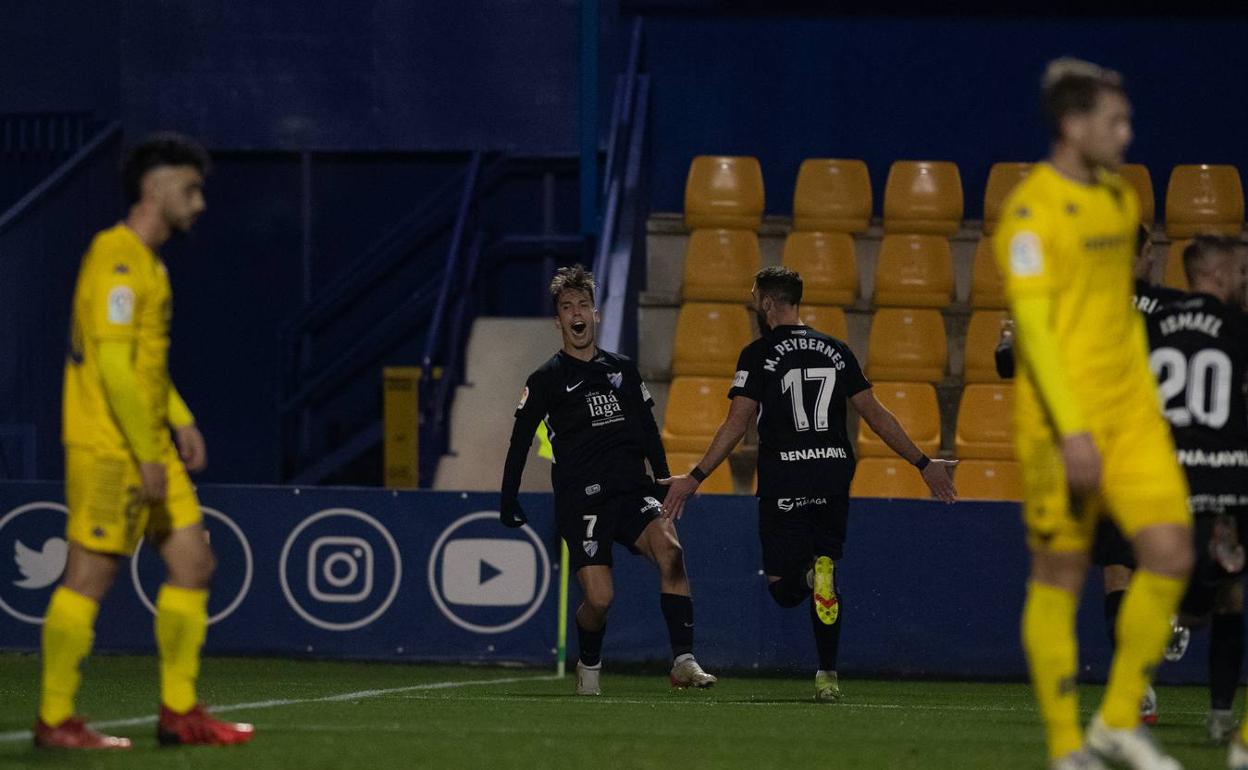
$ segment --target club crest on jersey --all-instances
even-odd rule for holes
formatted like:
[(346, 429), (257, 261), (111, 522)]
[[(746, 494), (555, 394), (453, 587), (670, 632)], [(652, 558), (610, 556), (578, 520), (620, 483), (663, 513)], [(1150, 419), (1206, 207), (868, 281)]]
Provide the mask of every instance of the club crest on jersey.
[(622, 373), (618, 372), (613, 372), (608, 375), (608, 379), (614, 389), (620, 389), (622, 385)]
[(588, 557), (593, 558), (598, 553), (598, 545), (597, 541), (591, 540), (584, 540), (582, 544), (584, 550)]

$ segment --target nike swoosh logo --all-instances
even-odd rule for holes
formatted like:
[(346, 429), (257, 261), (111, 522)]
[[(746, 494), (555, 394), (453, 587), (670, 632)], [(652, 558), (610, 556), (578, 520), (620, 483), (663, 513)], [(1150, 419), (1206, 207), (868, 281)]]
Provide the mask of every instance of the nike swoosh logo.
[(584, 381), (582, 381), (570, 386), (565, 386), (567, 392), (571, 392), (583, 384)]

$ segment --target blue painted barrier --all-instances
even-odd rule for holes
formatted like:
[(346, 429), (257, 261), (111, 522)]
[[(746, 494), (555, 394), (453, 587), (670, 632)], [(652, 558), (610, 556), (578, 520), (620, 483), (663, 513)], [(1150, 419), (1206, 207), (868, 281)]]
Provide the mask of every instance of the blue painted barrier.
[[(205, 485), (199, 491), (210, 536), (220, 563), (213, 585), (207, 652), (451, 661), (554, 663), (559, 573), (551, 495), (523, 495), (531, 526), (510, 531), (497, 524), (495, 494)], [(838, 576), (843, 595), (842, 668), (845, 674), (986, 679), (1024, 679), (1026, 671), (1017, 636), (1027, 565), (1017, 505), (995, 503), (855, 500), (851, 507), (849, 538)], [(745, 497), (701, 497), (692, 502), (679, 526), (695, 597), (698, 657), (709, 668), (811, 670), (815, 661), (806, 608), (785, 610), (772, 603), (761, 572), (754, 499)], [(63, 566), (63, 486), (55, 483), (0, 483), (0, 648), (36, 649), (44, 607)], [(607, 661), (661, 660), (669, 654), (659, 607), (657, 573), (644, 561), (616, 548), (616, 594), (604, 651)], [(97, 630), (97, 650), (142, 651), (152, 650), (150, 604), (163, 573), (157, 556), (143, 544), (103, 606)], [(1081, 649), (1086, 679), (1102, 679), (1108, 658), (1098, 579), (1091, 578), (1080, 614)], [(1205, 644), (1199, 634), (1183, 663), (1162, 667), (1163, 682), (1200, 682), (1204, 674)]]

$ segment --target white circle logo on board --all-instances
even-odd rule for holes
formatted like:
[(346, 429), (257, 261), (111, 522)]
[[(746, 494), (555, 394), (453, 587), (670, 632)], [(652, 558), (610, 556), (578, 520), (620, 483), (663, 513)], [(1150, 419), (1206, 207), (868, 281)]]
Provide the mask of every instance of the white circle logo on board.
[[(213, 586), (210, 592), (210, 602), (216, 605), (222, 596), (233, 596), (218, 610), (209, 615), (208, 624), (213, 625), (231, 615), (244, 600), (249, 592), (254, 572), (253, 556), (249, 541), (239, 526), (221, 511), (201, 505), (204, 526), (219, 564), (236, 564), (241, 559), (243, 567), (241, 581), (234, 571), (227, 572), (219, 568), (213, 577)], [(143, 549), (147, 539), (142, 538), (130, 560), (131, 579), (137, 596), (150, 613), (155, 613), (154, 599), (144, 584), (159, 585), (159, 579), (154, 576), (165, 574), (156, 565), (158, 557), (151, 548)], [(237, 580), (239, 584), (232, 592), (223, 582)], [(222, 535), (228, 532), (236, 543), (230, 543)]]
[(16, 507), (0, 518), (0, 609), (18, 621), (41, 626), (52, 593), (62, 576), (67, 560), (68, 544), (65, 538), (68, 509), (63, 504), (40, 500)]
[(526, 537), (498, 537), (498, 511), (481, 511), (462, 516), (444, 530), (435, 543), (428, 564), (428, 581), (431, 594), (440, 611), (455, 625), (475, 633), (496, 634), (513, 630), (528, 621), (539, 609), (548, 592), (551, 574), (549, 555), (542, 541), (528, 524), (516, 531)]
[(354, 509), (334, 508), (321, 511), (303, 520), (289, 535), (282, 549), (279, 564), (279, 577), (283, 593), (294, 612), (313, 626), (332, 631), (349, 631), (367, 626), (385, 613), (395, 599), (401, 583), (402, 567), (399, 549), (391, 533), (374, 517)]

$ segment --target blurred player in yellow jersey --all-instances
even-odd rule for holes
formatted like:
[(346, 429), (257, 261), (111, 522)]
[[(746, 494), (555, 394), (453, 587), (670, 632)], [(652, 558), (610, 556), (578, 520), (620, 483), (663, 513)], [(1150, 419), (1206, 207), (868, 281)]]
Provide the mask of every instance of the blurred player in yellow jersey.
[(206, 467), (206, 447), (192, 415), (170, 381), (167, 364), (172, 294), (165, 266), (156, 252), (175, 232), (187, 232), (204, 209), (203, 179), (209, 161), (206, 152), (190, 138), (160, 133), (134, 148), (124, 161), (123, 181), (130, 208), (126, 220), (96, 236), (82, 262), (74, 295), (70, 349), (65, 372), (63, 409), (69, 554), (65, 573), (48, 606), (42, 634), (42, 688), (34, 739), (38, 747), (116, 749), (130, 747), (130, 740), (98, 734), (74, 714), (74, 700), (80, 681), (79, 666), (90, 650), (99, 603), (114, 583), (122, 558), (131, 555), (144, 534), (167, 564), (167, 578), (156, 598), (155, 632), (160, 655), (161, 700), (157, 734), (161, 744), (243, 744), (253, 735), (251, 726), (216, 721), (199, 706), (195, 688), (207, 620), (208, 587), (215, 565), (188, 472)]
[[(1043, 97), (1052, 137), (1051, 154), (1009, 196), (995, 244), (1015, 325), (1018, 356), (1015, 416), (1016, 448), (1024, 476), (1024, 517), (1033, 561), (1021, 629), (1034, 689), (1046, 727), (1050, 760), (1053, 768), (1102, 768), (1102, 758), (1134, 768), (1179, 769), (1179, 762), (1163, 753), (1140, 723), (1140, 704), (1170, 634), (1170, 620), (1183, 594), (1193, 558), (1186, 485), (1151, 375), (1144, 322), (1132, 303), (1132, 272), (1139, 203), (1131, 187), (1114, 173), (1132, 137), (1129, 103), (1118, 74), (1085, 62), (1065, 58), (1051, 63), (1043, 80)], [(1097, 519), (1108, 514), (1133, 545), (1138, 567), (1122, 602), (1117, 625), (1117, 646), (1104, 699), (1084, 738), (1078, 720), (1075, 617)]]

